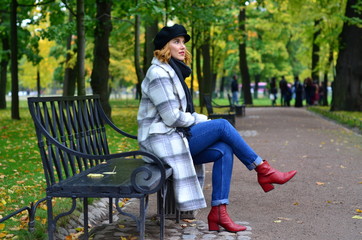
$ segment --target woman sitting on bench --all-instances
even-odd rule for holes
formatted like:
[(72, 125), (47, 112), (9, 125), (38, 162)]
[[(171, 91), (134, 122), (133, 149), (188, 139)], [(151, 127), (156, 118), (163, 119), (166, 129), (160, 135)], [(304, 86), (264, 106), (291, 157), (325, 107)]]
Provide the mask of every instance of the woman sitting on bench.
[(263, 161), (243, 139), (233, 126), (225, 119), (208, 120), (206, 116), (195, 112), (190, 92), (184, 80), (191, 74), (191, 70), (186, 64), (190, 63), (191, 57), (184, 44), (189, 41), (190, 37), (182, 25), (175, 24), (171, 27), (164, 27), (159, 31), (154, 40), (155, 49), (152, 63), (142, 83), (142, 97), (138, 114), (138, 139), (141, 149), (152, 152), (173, 168), (173, 180), (177, 208), (181, 211), (189, 211), (207, 207), (202, 190), (203, 182), (203, 163), (214, 162), (212, 176), (212, 193), (211, 210), (208, 216), (209, 230), (219, 231), (219, 225), (231, 232), (244, 231), (246, 227), (233, 223), (226, 210), (226, 205), (230, 203), (228, 198), (233, 164), (233, 153), (250, 170), (256, 170), (258, 182), (266, 193), (274, 188), (272, 184), (284, 184), (296, 174), (296, 170), (285, 173), (280, 172), (272, 168), (267, 161)]

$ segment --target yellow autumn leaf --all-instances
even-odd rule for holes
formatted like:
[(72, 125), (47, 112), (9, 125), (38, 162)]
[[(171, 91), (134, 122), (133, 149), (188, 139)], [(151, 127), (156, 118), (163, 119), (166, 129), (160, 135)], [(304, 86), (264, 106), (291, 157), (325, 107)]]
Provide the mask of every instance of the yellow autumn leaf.
[(9, 228), (9, 230), (14, 231), (19, 231), (21, 229), (18, 225), (17, 227)]
[(93, 178), (101, 178), (105, 176), (103, 174), (91, 173), (90, 173), (86, 176)]
[(283, 221), (279, 220), (275, 220), (274, 223), (281, 223)]
[(196, 220), (190, 219), (183, 219), (184, 223), (185, 222), (191, 223), (195, 221)]
[(362, 210), (360, 209), (356, 209), (356, 212), (361, 213), (362, 213)]
[(125, 227), (125, 225), (119, 225), (117, 226), (121, 229), (124, 229)]
[(1, 223), (0, 226), (0, 230), (3, 230), (5, 228), (5, 224), (3, 223)]
[(362, 216), (361, 216), (356, 215), (351, 218), (355, 219), (361, 219), (362, 221)]

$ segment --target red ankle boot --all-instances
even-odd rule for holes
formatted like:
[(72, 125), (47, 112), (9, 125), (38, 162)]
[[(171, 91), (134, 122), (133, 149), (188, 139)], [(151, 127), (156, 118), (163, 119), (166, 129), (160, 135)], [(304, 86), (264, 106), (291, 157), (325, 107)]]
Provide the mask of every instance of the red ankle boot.
[(235, 224), (229, 216), (226, 209), (226, 204), (222, 204), (222, 205), (212, 207), (210, 212), (208, 216), (208, 219), (209, 231), (218, 231), (220, 230), (219, 225), (223, 227), (226, 231), (233, 232), (237, 232), (246, 230), (246, 227), (241, 225)]
[(263, 188), (264, 192), (268, 192), (274, 189), (273, 183), (276, 184), (283, 184), (287, 182), (298, 172), (294, 170), (289, 172), (283, 173), (285, 172), (280, 172), (277, 170), (271, 167), (268, 162), (264, 160), (262, 164), (257, 166), (255, 169), (257, 173), (258, 181), (262, 188)]

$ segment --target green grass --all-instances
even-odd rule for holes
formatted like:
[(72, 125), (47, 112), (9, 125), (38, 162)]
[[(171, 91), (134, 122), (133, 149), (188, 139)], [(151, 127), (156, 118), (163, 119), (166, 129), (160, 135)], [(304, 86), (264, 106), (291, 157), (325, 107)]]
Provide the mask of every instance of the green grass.
[(307, 108), (309, 110), (323, 116), (327, 118), (335, 121), (345, 126), (353, 129), (359, 131), (357, 132), (362, 132), (362, 112), (357, 112), (337, 111), (330, 111), (330, 107), (322, 106), (312, 106)]
[[(20, 106), (20, 112), (21, 120), (12, 120), (10, 114), (10, 108), (4, 110), (0, 110), (0, 208), (0, 219), (15, 211), (25, 206), (30, 206), (30, 203), (45, 197), (45, 191), (46, 183), (44, 177), (40, 155), (38, 150), (34, 127), (25, 101), (21, 101)], [(36, 215), (36, 231), (30, 234), (27, 230), (27, 211), (22, 212), (1, 224), (0, 225), (0, 239), (46, 239), (46, 203), (39, 205)], [(112, 114), (112, 118), (116, 125), (127, 132), (133, 134), (137, 134), (137, 124), (136, 119), (137, 109), (135, 103), (127, 103), (121, 102), (111, 102), (113, 109)], [(115, 152), (132, 150), (136, 150), (138, 146), (137, 140), (127, 141), (113, 131), (108, 134), (109, 143), (111, 152)], [(54, 211), (57, 213), (69, 210), (71, 205), (69, 199), (55, 199), (54, 206)], [(57, 223), (61, 224), (61, 220)]]

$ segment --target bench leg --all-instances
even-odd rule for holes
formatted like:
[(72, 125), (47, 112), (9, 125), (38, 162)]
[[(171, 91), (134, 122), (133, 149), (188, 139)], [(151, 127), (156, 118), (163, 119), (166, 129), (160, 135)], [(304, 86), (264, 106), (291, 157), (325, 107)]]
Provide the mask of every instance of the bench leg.
[(52, 197), (48, 197), (50, 196), (46, 197), (47, 204), (47, 208), (48, 226), (48, 239), (50, 240), (54, 240), (55, 229), (55, 225), (56, 223), (54, 219), (53, 218), (52, 200)]
[(164, 239), (165, 223), (165, 209), (167, 190), (168, 185), (166, 182), (163, 187), (159, 190), (158, 195), (158, 211), (160, 219), (160, 240), (162, 240)]
[[(145, 236), (145, 220), (146, 204), (145, 197), (141, 197), (143, 198), (140, 198), (140, 211), (139, 222), (139, 226), (140, 240), (143, 240)], [(148, 198), (148, 195), (146, 195), (146, 198)]]
[(113, 223), (113, 198), (109, 198), (109, 222), (110, 224)]
[(86, 198), (83, 198), (83, 202), (84, 210), (83, 209), (84, 215), (84, 239), (88, 240), (87, 239), (89, 238), (88, 233), (88, 198), (84, 197)]

